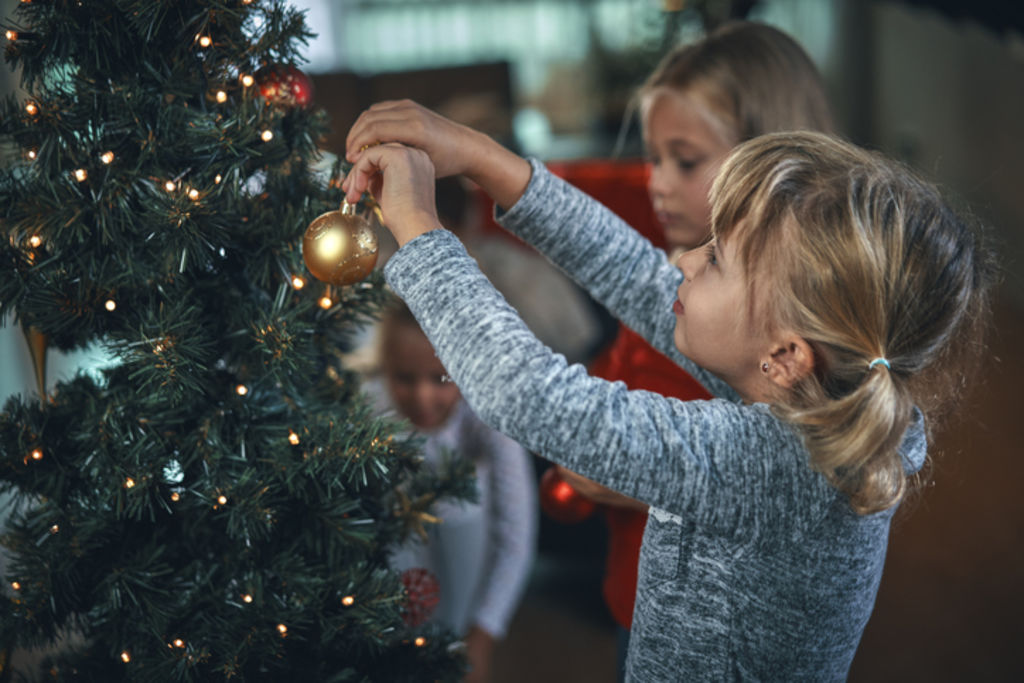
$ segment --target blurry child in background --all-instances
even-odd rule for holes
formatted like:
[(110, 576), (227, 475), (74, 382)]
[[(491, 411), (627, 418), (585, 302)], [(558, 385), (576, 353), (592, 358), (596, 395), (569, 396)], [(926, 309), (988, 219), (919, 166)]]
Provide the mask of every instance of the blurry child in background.
[[(734, 145), (767, 132), (803, 129), (830, 132), (832, 123), (822, 82), (810, 58), (795, 41), (775, 28), (752, 22), (737, 22), (725, 25), (698, 42), (675, 49), (664, 58), (637, 93), (644, 141), (650, 165), (649, 193), (673, 263), (681, 253), (703, 244), (710, 235), (710, 186), (720, 166)], [(606, 489), (563, 469), (560, 473), (581, 493), (603, 504), (609, 534), (603, 590), (605, 601), (619, 627), (619, 677), (623, 673), (636, 589), (638, 559), (648, 506)], [(594, 376), (623, 381), (631, 389), (643, 389), (686, 400), (711, 398), (709, 393), (692, 377), (625, 326), (621, 326), (614, 343), (590, 365)]]
[(439, 503), (432, 512), (443, 521), (429, 527), (426, 542), (414, 536), (392, 558), (395, 569), (424, 568), (436, 577), (440, 586), (440, 601), (432, 617), (464, 637), (471, 669), (465, 681), (481, 683), (488, 681), (493, 644), (504, 636), (524, 590), (535, 554), (537, 511), (535, 480), (531, 461), (523, 447), (482, 423), (464, 402), (456, 385), (447, 379), (446, 372), (408, 308), (398, 300), (384, 313), (379, 332), (380, 379), (366, 383), (368, 392), (376, 399), (381, 412), (393, 412), (406, 419), (425, 439), (423, 452), (427, 466), (435, 466), (448, 454), (472, 460), (476, 467), (478, 502)]

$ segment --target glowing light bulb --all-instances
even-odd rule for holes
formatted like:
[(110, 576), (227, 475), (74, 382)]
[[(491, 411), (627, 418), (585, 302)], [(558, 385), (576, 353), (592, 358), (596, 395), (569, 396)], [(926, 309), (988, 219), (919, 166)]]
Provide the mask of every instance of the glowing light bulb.
[(205, 48), (210, 46), (212, 43), (212, 39), (208, 36), (204, 36), (206, 35), (201, 36), (197, 34), (196, 38), (197, 38), (200, 46)]
[(426, 643), (427, 642), (425, 638), (421, 636), (419, 637), (418, 637), (414, 640), (414, 644), (418, 647), (423, 647)]
[(43, 452), (39, 448), (32, 450), (30, 455), (32, 459), (38, 461), (43, 458)]
[(242, 597), (243, 602), (249, 604), (253, 602), (253, 596), (249, 594), (243, 594)]
[(109, 165), (114, 161), (115, 157), (114, 153), (111, 151), (105, 151), (100, 157), (101, 161), (105, 164)]
[(175, 491), (176, 492), (172, 492), (170, 497), (173, 503), (174, 502), (178, 502), (180, 499), (180, 493)]
[(31, 149), (26, 152), (26, 157), (30, 160), (35, 160), (37, 157), (37, 150), (33, 149)]
[(277, 629), (282, 636), (286, 636), (287, 634), (287, 626), (282, 623), (277, 625)]
[(222, 180), (222, 176), (221, 174), (217, 174), (214, 180), (215, 184), (219, 184)]
[(326, 309), (324, 310), (328, 309), (334, 304), (330, 297), (324, 296), (319, 300), (319, 304), (321, 308)]
[(223, 103), (227, 101), (227, 95), (226, 91), (222, 90), (218, 90), (215, 95), (215, 98), (218, 103)]
[(252, 75), (248, 74), (241, 75), (241, 81), (244, 87), (251, 87), (254, 83), (254, 79)]
[(217, 500), (220, 505), (224, 505), (228, 502), (228, 498), (224, 495), (219, 495), (221, 496), (218, 496)]
[(288, 439), (291, 445), (298, 445), (300, 442), (300, 438), (298, 434), (291, 430), (289, 430), (289, 434)]
[(39, 110), (37, 105), (32, 101), (28, 101), (25, 106), (25, 110), (28, 114), (33, 116), (37, 114)]
[(196, 188), (192, 188), (188, 190), (188, 195), (191, 200), (196, 201), (200, 198), (200, 193)]
[(51, 534), (55, 534), (59, 532), (60, 528), (58, 524), (53, 524), (49, 529), (49, 530)]
[(293, 276), (291, 282), (294, 289), (298, 290), (302, 289), (305, 285), (305, 281), (302, 277), (298, 276)]
[(349, 595), (342, 598), (341, 602), (345, 606), (350, 606), (354, 604), (355, 600), (353, 596)]
[(104, 307), (107, 311), (112, 312), (116, 309), (117, 305), (115, 300), (109, 299), (105, 302)]
[(176, 188), (176, 184), (173, 180), (169, 180), (164, 183), (164, 188), (168, 193), (173, 192)]
[(121, 660), (125, 663), (128, 663), (132, 660), (128, 651), (121, 651), (120, 656)]
[(261, 132), (261, 138), (264, 142), (268, 142), (272, 140), (274, 136), (273, 132), (268, 129)]
[(32, 235), (28, 240), (30, 245), (34, 248), (38, 248), (42, 242), (42, 238), (38, 235)]
[(79, 168), (74, 171), (74, 176), (76, 180), (80, 182), (84, 182), (88, 178), (88, 174), (86, 169)]
[(184, 642), (181, 638), (177, 638), (172, 641), (173, 646), (179, 648), (184, 648), (185, 644)]
[(11, 586), (13, 590), (18, 591), (22, 588), (20, 582), (16, 581), (12, 581)]
[(135, 486), (135, 482), (133, 478), (129, 477), (125, 479), (124, 486), (127, 489), (133, 488)]
[(5, 33), (6, 38), (10, 41), (16, 41), (18, 38), (18, 33), (13, 30), (7, 30)]
[(238, 384), (235, 389), (237, 394), (240, 396), (244, 396), (248, 393), (248, 389), (246, 385), (242, 384)]

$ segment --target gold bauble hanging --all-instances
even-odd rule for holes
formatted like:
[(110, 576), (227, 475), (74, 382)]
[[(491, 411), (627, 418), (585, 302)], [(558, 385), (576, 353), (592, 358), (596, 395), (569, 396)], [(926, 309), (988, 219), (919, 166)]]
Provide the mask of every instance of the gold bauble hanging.
[(376, 265), (378, 253), (378, 241), (376, 233), (368, 220), (355, 212), (355, 207), (344, 200), (340, 209), (322, 214), (311, 223), (304, 234), (302, 251), (305, 263), (311, 274), (319, 280), (338, 286), (351, 285), (366, 278)]

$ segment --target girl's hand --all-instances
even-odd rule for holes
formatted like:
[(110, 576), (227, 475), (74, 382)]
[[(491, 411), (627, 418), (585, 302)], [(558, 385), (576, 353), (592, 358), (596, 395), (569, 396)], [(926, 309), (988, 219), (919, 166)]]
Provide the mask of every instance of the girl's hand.
[(436, 212), (434, 193), (435, 179), (434, 168), (429, 157), (421, 150), (394, 143), (371, 147), (361, 154), (342, 183), (346, 198), (351, 203), (356, 203), (363, 192), (369, 192), (381, 208), (383, 224), (392, 232), (400, 246), (419, 235), (441, 227)]
[(445, 118), (409, 100), (377, 102), (361, 114), (348, 133), (346, 144), (346, 159), (355, 165), (377, 144), (395, 142), (422, 150), (428, 155), (438, 177), (453, 175), (463, 175), (478, 184), (503, 208), (508, 209), (519, 199), (529, 182), (531, 170), (527, 161), (503, 147), (485, 134)]
[(382, 142), (399, 142), (425, 151), (433, 162), (437, 177), (442, 177), (467, 173), (473, 163), (473, 155), (481, 153), (478, 148), (486, 145), (488, 138), (475, 130), (449, 120), (409, 100), (377, 102), (361, 114), (348, 133), (346, 144), (346, 159), (352, 163), (356, 162), (367, 149)]

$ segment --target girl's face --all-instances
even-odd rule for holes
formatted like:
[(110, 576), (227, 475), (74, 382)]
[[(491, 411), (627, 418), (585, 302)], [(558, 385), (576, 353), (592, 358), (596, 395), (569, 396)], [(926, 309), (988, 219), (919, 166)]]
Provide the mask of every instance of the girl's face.
[(385, 376), (388, 390), (399, 412), (420, 430), (433, 430), (443, 425), (460, 397), (460, 392), (454, 383), (445, 380), (446, 372), (426, 337), (418, 328), (406, 323), (396, 323), (387, 331), (382, 350), (384, 358)]
[(644, 138), (650, 165), (648, 188), (657, 218), (663, 229), (670, 249), (681, 248), (689, 249), (699, 245), (707, 238), (710, 228), (710, 205), (708, 196), (715, 175), (734, 143), (721, 132), (709, 110), (696, 98), (687, 96), (675, 90), (661, 89), (649, 95), (645, 103)]
[(676, 292), (678, 298), (672, 307), (676, 317), (674, 343), (680, 351), (699, 365), (719, 376), (731, 386), (747, 401), (766, 400), (761, 369), (764, 353), (770, 346), (768, 336), (751, 318), (746, 274), (730, 242), (712, 241), (700, 248), (686, 252), (677, 260), (685, 279)]

